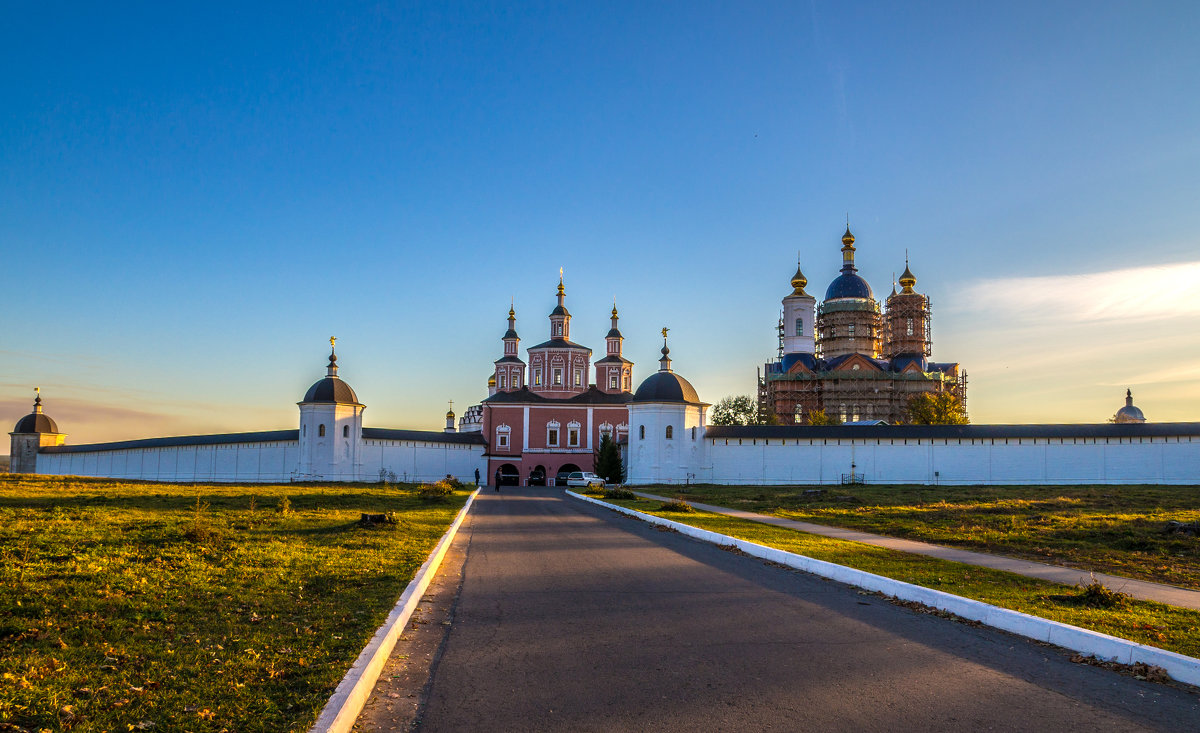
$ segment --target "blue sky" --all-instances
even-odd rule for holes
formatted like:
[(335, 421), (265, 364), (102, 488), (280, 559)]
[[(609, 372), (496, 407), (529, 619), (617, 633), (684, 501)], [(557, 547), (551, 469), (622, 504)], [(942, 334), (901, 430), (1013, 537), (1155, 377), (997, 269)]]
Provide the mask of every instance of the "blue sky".
[(756, 367), (775, 353), (774, 323), (798, 254), (816, 294), (836, 275), (846, 214), (858, 239), (860, 271), (883, 296), (908, 251), (919, 289), (934, 299), (934, 360), (960, 362), (971, 376), (968, 405), (975, 422), (1097, 422), (1116, 411), (1128, 385), (1151, 420), (1200, 420), (1200, 339), (1196, 335), (1200, 245), (1200, 7), (1192, 3), (527, 3), (330, 4), (326, 3), (79, 6), (9, 3), (0, 37), (0, 278), (7, 316), (0, 337), (0, 418), (13, 422), (27, 411), (35, 384), (72, 442), (292, 426), (305, 388), (322, 375), (328, 336), (338, 335), (341, 372), (367, 405), (367, 425), (437, 429), (449, 398), (459, 407), (483, 398), (511, 297), (525, 346), (545, 338), (559, 267), (564, 267), (575, 340), (601, 350), (614, 295), (637, 381), (655, 370), (661, 326), (670, 326), (675, 364), (707, 400), (753, 391)]

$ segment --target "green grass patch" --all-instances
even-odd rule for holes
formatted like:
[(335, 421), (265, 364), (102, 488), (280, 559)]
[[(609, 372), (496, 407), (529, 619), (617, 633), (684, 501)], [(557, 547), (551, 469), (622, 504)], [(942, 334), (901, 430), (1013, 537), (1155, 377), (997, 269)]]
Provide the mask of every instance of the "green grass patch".
[[(1200, 522), (1200, 486), (964, 486), (866, 485), (813, 487), (733, 486), (700, 485), (685, 488), (687, 500), (891, 536), (980, 551), (1191, 588), (1200, 590), (1200, 539), (1194, 534), (1166, 531), (1169, 521)], [(680, 494), (680, 486), (646, 487), (648, 492), (673, 496)]]
[[(416, 496), (416, 487), (372, 485), (188, 485), (7, 475), (0, 482), (0, 722), (32, 730), (76, 730), (301, 731), (309, 728), (345, 672), (378, 627), (469, 495), (460, 490), (435, 503)], [(396, 522), (367, 526), (359, 523), (361, 513), (388, 513)]]
[(1098, 590), (1066, 586), (1005, 572), (896, 551), (845, 540), (840, 540), (707, 512), (681, 514), (659, 510), (661, 501), (639, 499), (612, 502), (632, 509), (745, 540), (1007, 608), (1193, 656), (1200, 656), (1200, 612), (1123, 597)]

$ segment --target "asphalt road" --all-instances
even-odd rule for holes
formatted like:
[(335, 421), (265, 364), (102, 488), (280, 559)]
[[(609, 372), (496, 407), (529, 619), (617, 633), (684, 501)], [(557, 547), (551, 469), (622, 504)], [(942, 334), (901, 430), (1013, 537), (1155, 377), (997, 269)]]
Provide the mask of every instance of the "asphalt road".
[(426, 731), (757, 731), (1044, 731), (1200, 730), (1200, 695), (1194, 689), (1155, 684), (1069, 661), (1066, 653), (1012, 636), (916, 612), (831, 582), (727, 552), (567, 498), (555, 490), (506, 488), (503, 493), (482, 492), (473, 510), (463, 581), (449, 634), (434, 666), (419, 729)]

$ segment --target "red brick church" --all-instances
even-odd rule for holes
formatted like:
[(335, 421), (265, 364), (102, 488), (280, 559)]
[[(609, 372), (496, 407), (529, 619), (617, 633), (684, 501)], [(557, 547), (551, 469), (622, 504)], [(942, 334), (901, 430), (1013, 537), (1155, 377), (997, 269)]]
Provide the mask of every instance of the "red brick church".
[(488, 479), (510, 485), (553, 484), (557, 476), (578, 470), (591, 471), (602, 433), (624, 442), (628, 432), (628, 404), (632, 398), (632, 362), (624, 358), (615, 303), (611, 315), (612, 326), (606, 337), (606, 355), (595, 362), (595, 383), (591, 383), (591, 349), (570, 340), (571, 315), (565, 306), (565, 291), (561, 278), (557, 291), (557, 306), (551, 311), (549, 340), (528, 348), (528, 365), (520, 357), (515, 311), (510, 307), (507, 330), (503, 337), (503, 355), (495, 361), (494, 384), (483, 404), (482, 428), (487, 444)]

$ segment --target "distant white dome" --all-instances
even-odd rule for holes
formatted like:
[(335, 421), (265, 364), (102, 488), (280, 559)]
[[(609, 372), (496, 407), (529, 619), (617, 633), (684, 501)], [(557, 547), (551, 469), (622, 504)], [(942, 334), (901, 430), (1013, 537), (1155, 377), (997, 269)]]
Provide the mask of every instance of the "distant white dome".
[(1114, 422), (1119, 424), (1124, 423), (1124, 424), (1145, 423), (1146, 419), (1142, 411), (1137, 407), (1133, 405), (1131, 391), (1127, 389), (1126, 403), (1124, 407), (1120, 408), (1114, 416)]

